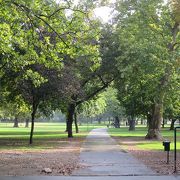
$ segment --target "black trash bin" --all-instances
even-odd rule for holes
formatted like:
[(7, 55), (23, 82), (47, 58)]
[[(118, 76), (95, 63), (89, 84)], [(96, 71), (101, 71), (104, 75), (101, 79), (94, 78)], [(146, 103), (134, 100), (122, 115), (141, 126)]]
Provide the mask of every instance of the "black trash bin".
[(170, 151), (170, 141), (163, 141), (164, 151)]

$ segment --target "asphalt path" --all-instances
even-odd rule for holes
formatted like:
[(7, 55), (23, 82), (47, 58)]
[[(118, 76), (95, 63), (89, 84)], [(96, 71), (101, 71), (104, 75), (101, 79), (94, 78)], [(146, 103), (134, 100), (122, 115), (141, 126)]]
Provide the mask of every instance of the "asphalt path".
[(153, 175), (157, 174), (154, 171), (147, 167), (135, 158), (129, 153), (128, 153), (120, 148), (120, 147), (116, 142), (116, 141), (112, 139), (105, 128), (101, 128), (99, 129), (95, 129), (90, 132), (86, 139), (86, 140), (82, 146), (80, 156), (80, 164), (85, 167), (73, 172), (73, 175), (86, 176), (134, 176)]

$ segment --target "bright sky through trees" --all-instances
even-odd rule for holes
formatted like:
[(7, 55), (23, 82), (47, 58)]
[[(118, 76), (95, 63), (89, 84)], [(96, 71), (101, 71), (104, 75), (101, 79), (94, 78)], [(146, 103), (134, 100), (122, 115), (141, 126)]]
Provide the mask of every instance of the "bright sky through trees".
[[(97, 7), (94, 11), (94, 13), (96, 17), (101, 19), (104, 23), (107, 23), (112, 17), (112, 12), (113, 8), (106, 6), (100, 6), (102, 7)], [(117, 1), (115, 0), (109, 0), (109, 4), (115, 3)], [(79, 0), (74, 0), (74, 3), (75, 5), (78, 4)], [(59, 3), (61, 0), (57, 0), (55, 1)], [(71, 12), (67, 12), (70, 14), (71, 14)]]
[(94, 12), (97, 17), (103, 20), (104, 23), (105, 21), (105, 23), (109, 21), (112, 17), (112, 8), (105, 6), (97, 8), (96, 8)]

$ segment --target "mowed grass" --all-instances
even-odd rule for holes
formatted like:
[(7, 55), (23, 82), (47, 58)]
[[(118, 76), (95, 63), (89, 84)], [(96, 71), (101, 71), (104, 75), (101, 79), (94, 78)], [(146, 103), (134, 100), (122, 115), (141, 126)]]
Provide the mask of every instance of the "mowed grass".
[(33, 139), (33, 144), (29, 146), (29, 141), (30, 127), (25, 129), (24, 124), (19, 124), (19, 128), (13, 128), (13, 124), (11, 123), (0, 123), (0, 150), (38, 150), (58, 148), (61, 146), (63, 147), (69, 142), (81, 140), (87, 135), (89, 131), (95, 128), (99, 127), (103, 127), (103, 126), (95, 124), (86, 124), (79, 126), (79, 133), (75, 133), (74, 125), (73, 128), (74, 133), (73, 131), (74, 138), (71, 139), (67, 138), (67, 132), (65, 132), (66, 127), (65, 123), (42, 123), (36, 122), (35, 125)]
[[(147, 133), (147, 128), (145, 127), (136, 127), (136, 130), (134, 131), (128, 131), (128, 128), (126, 127), (122, 127), (118, 129), (114, 128), (110, 128), (109, 131), (110, 135), (114, 137), (119, 138), (120, 145), (122, 145), (124, 149), (128, 148), (129, 145), (132, 145), (142, 150), (161, 150), (161, 152), (164, 148), (162, 144), (163, 141), (151, 140), (146, 140), (145, 137)], [(162, 128), (161, 132), (163, 136), (164, 140), (168, 140), (172, 143), (170, 144), (171, 150), (174, 150), (174, 131), (169, 131), (169, 129), (167, 126), (166, 128)], [(179, 152), (180, 148), (180, 129), (178, 129), (177, 132), (177, 149)]]

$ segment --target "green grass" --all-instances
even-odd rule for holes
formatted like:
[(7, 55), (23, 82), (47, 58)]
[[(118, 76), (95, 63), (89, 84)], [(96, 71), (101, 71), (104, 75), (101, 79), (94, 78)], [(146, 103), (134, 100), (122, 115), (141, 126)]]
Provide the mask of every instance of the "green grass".
[[(123, 148), (127, 149), (128, 147), (128, 145), (133, 145), (142, 150), (161, 150), (162, 152), (163, 148), (162, 141), (152, 140), (145, 140), (145, 136), (147, 133), (147, 128), (145, 127), (137, 127), (135, 131), (128, 131), (128, 128), (126, 127), (121, 127), (120, 129), (112, 128), (109, 129), (109, 132), (111, 136), (115, 137), (119, 137), (119, 141)], [(169, 128), (163, 128), (161, 131), (161, 132), (163, 136), (164, 140), (168, 140), (171, 141), (171, 150), (174, 150), (174, 131), (169, 131)], [(180, 149), (180, 130), (178, 130), (177, 133), (177, 146), (178, 152)]]
[[(13, 128), (13, 124), (11, 123), (0, 123), (0, 150), (37, 150), (58, 148), (62, 147), (70, 141), (73, 141), (67, 138), (67, 134), (65, 131), (65, 123), (38, 123), (36, 122), (35, 124), (33, 140), (33, 145), (29, 145), (29, 140), (30, 128), (26, 128), (24, 127), (24, 123), (20, 124), (19, 128)], [(88, 124), (79, 126), (79, 130), (80, 132), (76, 134), (73, 125), (74, 137), (74, 141), (78, 139), (85, 137), (88, 133), (88, 132), (94, 128), (99, 127), (103, 127), (96, 124), (92, 125)]]
[[(20, 124), (20, 128), (13, 128), (13, 123), (0, 123), (0, 150), (27, 150), (27, 151), (31, 150), (36, 151), (34, 150), (50, 149), (64, 147), (64, 145), (73, 140), (69, 140), (67, 137), (67, 133), (65, 133), (65, 123), (37, 123), (36, 121), (34, 132), (33, 140), (33, 145), (28, 145), (29, 139), (30, 128), (24, 128), (24, 123)], [(147, 132), (147, 127), (137, 127), (135, 131), (128, 131), (128, 127), (121, 127), (120, 129), (112, 128), (109, 129), (110, 135), (116, 137), (120, 137), (120, 143), (125, 149), (129, 145), (128, 138), (132, 141), (131, 143), (140, 149), (149, 150), (163, 150), (162, 141), (153, 141), (145, 140), (144, 138)], [(79, 126), (80, 133), (76, 134), (74, 131), (74, 142), (78, 139), (83, 138), (87, 135), (90, 130), (101, 127), (105, 127), (105, 125), (91, 124), (86, 124)], [(167, 128), (162, 129), (162, 134), (164, 138), (171, 141), (171, 149), (175, 148), (174, 147), (173, 140), (173, 131), (169, 131)], [(177, 135), (177, 149), (180, 150), (180, 130), (178, 130)]]

